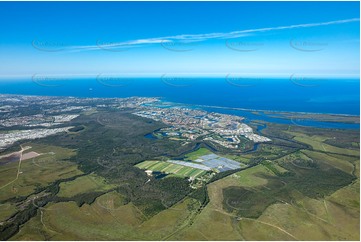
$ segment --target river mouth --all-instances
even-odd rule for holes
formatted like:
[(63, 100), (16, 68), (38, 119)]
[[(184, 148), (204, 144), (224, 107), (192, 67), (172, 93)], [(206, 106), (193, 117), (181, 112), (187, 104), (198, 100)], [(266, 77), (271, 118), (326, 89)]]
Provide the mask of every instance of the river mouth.
[(215, 112), (232, 115), (241, 116), (245, 118), (245, 123), (248, 123), (253, 120), (261, 120), (267, 122), (281, 124), (300, 126), (307, 127), (321, 128), (336, 129), (360, 129), (360, 124), (358, 123), (334, 122), (328, 121), (321, 121), (308, 118), (301, 119), (297, 118), (291, 119), (293, 118), (287, 118), (280, 114), (274, 113), (272, 115), (268, 114), (263, 111), (257, 111), (257, 112), (245, 110), (237, 110), (226, 108), (221, 108), (203, 107), (204, 110), (211, 112)]

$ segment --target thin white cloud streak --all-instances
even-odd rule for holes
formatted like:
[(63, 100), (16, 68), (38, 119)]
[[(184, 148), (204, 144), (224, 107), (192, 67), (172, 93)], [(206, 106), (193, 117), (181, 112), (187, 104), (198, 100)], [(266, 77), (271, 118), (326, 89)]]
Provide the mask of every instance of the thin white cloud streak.
[(169, 42), (180, 41), (183, 43), (199, 42), (214, 39), (229, 39), (243, 37), (255, 33), (272, 31), (292, 29), (300, 28), (304, 28), (324, 26), (348, 23), (361, 21), (359, 18), (353, 18), (351, 19), (337, 20), (333, 21), (314, 23), (283, 26), (263, 28), (251, 29), (246, 30), (234, 31), (226, 33), (219, 33), (197, 34), (186, 34), (171, 36), (152, 38), (132, 40), (128, 41), (104, 43), (104, 44), (98, 42), (97, 45), (81, 46), (70, 46), (65, 49), (72, 52), (87, 51), (103, 49), (109, 49), (107, 50), (137, 47), (146, 45), (161, 44)]

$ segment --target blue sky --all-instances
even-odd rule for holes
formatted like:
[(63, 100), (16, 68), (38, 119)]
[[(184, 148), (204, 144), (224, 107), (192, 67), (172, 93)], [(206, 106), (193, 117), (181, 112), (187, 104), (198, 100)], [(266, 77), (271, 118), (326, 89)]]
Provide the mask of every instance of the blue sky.
[(93, 2), (52, 2), (48, 3), (38, 2), (29, 3), (7, 2), (0, 2), (0, 76), (30, 76), (37, 73), (67, 75), (95, 75), (101, 73), (125, 74), (143, 76), (158, 75), (162, 73), (180, 73), (186, 75), (222, 76), (226, 73), (239, 73), (260, 76), (288, 76), (294, 73), (309, 75), (333, 77), (346, 76), (359, 76), (359, 34), (359, 2), (213, 2), (209, 3), (193, 2), (109, 2), (105, 3)]

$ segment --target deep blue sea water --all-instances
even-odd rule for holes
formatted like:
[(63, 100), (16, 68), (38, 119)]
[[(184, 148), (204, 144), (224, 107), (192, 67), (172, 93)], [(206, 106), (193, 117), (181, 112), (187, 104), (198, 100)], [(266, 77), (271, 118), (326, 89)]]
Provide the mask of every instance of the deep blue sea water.
[(268, 79), (256, 81), (252, 87), (247, 83), (231, 83), (222, 78), (216, 79), (195, 79), (184, 81), (164, 81), (159, 78), (126, 79), (112, 82), (105, 80), (99, 81), (91, 79), (81, 79), (53, 81), (12, 80), (6, 81), (0, 79), (0, 94), (17, 94), (63, 96), (90, 97), (127, 97), (131, 96), (162, 97), (167, 101), (191, 104), (231, 107), (250, 109), (280, 111), (307, 112), (360, 115), (360, 80), (352, 79), (315, 81), (314, 83), (295, 83), (287, 79)]
[[(217, 106), (261, 110), (339, 114), (360, 115), (360, 79), (341, 79), (298, 81), (294, 81), (287, 78), (281, 79), (235, 80), (222, 78), (202, 78), (186, 79), (169, 77), (165, 78), (108, 78), (104, 76), (100, 78), (55, 80), (48, 81), (44, 78), (17, 80), (0, 80), (0, 93), (7, 94), (43, 95), (56, 96), (95, 97), (128, 97), (132, 96), (161, 97), (166, 101), (187, 104)], [(222, 112), (234, 113), (241, 113), (241, 111), (230, 110)]]

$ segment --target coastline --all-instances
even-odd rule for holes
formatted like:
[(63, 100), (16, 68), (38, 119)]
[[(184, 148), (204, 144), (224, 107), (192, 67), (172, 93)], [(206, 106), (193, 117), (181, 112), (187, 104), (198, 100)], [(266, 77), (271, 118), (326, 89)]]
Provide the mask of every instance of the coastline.
[[(229, 107), (213, 105), (191, 104), (167, 101), (166, 97), (161, 97), (150, 97), (158, 100), (148, 105), (164, 104), (165, 103), (170, 106), (176, 106), (194, 108), (199, 108), (207, 111), (214, 112), (212, 109), (221, 110), (225, 110), (227, 114), (241, 116), (249, 120), (255, 120), (259, 119), (267, 122), (303, 126), (307, 126), (321, 128), (351, 129), (360, 129), (360, 116), (349, 114), (338, 114), (332, 113), (285, 111), (243, 108), (233, 107)], [(0, 94), (0, 97), (34, 97), (39, 98), (43, 97), (54, 98), (70, 98), (89, 99), (100, 100), (121, 99), (135, 97), (142, 97), (140, 96), (114, 97), (87, 97), (65, 96), (43, 95), (34, 95), (12, 94)], [(227, 111), (234, 111), (229, 114)], [(232, 113), (234, 112), (243, 112), (241, 113)]]

